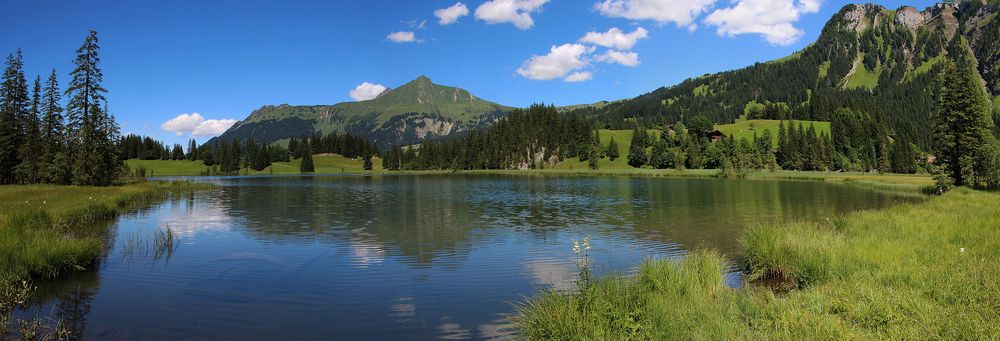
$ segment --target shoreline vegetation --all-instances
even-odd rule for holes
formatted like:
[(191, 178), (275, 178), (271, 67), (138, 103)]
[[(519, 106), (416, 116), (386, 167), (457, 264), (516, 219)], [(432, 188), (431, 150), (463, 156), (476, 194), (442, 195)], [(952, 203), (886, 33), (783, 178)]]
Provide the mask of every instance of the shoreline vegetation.
[[(540, 169), (506, 170), (412, 170), (389, 171), (377, 166), (369, 171), (362, 169), (361, 160), (355, 160), (334, 154), (318, 154), (314, 156), (316, 170), (309, 175), (338, 175), (342, 174), (379, 176), (386, 175), (468, 174), (535, 176), (631, 176), (681, 178), (722, 178), (720, 169), (686, 169), (608, 168), (590, 169), (586, 167), (567, 168), (563, 167)], [(866, 173), (856, 172), (761, 170), (747, 173), (743, 179), (756, 180), (790, 180), (840, 182), (877, 189), (907, 192), (920, 192), (935, 183), (929, 174)], [(198, 161), (152, 160), (131, 159), (126, 161), (129, 168), (144, 167), (147, 176), (156, 177), (173, 177), (204, 176), (205, 165)], [(241, 172), (240, 175), (299, 175), (299, 158), (287, 164), (281, 163), (272, 164), (275, 170)]]
[(118, 186), (100, 187), (48, 185), (20, 185), (6, 186), (0, 197), (0, 270), (0, 276), (18, 280), (55, 278), (70, 271), (82, 270), (94, 264), (104, 252), (108, 243), (109, 233), (107, 225), (128, 211), (145, 207), (172, 194), (214, 188), (211, 184), (182, 181), (161, 182), (151, 181)]
[(753, 226), (745, 231), (740, 241), (748, 280), (740, 289), (727, 287), (722, 277), (730, 258), (709, 250), (697, 250), (680, 259), (650, 259), (639, 265), (634, 276), (614, 275), (590, 281), (582, 274), (577, 290), (543, 292), (519, 304), (514, 318), (518, 330), (525, 339), (567, 340), (594, 339), (970, 339), (1000, 337), (1000, 259), (995, 251), (999, 248), (1000, 194), (961, 188), (918, 204), (906, 204), (883, 209), (857, 212), (832, 221)]

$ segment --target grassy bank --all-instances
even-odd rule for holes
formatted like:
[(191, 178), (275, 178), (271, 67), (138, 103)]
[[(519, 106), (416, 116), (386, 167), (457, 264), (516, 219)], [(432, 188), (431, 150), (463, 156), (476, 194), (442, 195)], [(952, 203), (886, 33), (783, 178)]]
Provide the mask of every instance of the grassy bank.
[(182, 182), (148, 182), (112, 187), (90, 187), (43, 185), (4, 186), (0, 198), (0, 276), (51, 278), (66, 272), (90, 266), (103, 252), (108, 237), (106, 223), (113, 221), (119, 214), (128, 210), (144, 206), (166, 197), (169, 193), (205, 189), (211, 185)]
[(766, 279), (771, 285), (748, 284), (741, 288), (729, 288), (721, 281), (727, 258), (709, 251), (696, 251), (679, 261), (650, 260), (642, 264), (635, 276), (599, 279), (578, 293), (545, 292), (523, 303), (516, 318), (518, 329), (528, 339), (954, 339), (1000, 339), (1000, 253), (1000, 194), (957, 190), (920, 204), (904, 205), (881, 210), (854, 213), (832, 222), (791, 224), (783, 226), (759, 226), (746, 230), (741, 242), (751, 279)]

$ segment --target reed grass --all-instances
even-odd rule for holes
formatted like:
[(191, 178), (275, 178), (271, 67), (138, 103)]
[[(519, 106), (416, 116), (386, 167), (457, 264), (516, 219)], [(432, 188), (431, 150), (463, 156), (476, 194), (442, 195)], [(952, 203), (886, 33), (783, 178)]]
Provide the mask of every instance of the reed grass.
[[(696, 251), (680, 260), (651, 259), (639, 266), (636, 276), (613, 276), (593, 281), (586, 293), (543, 292), (519, 304), (514, 319), (521, 336), (527, 339), (577, 340), (582, 339), (826, 339), (1000, 339), (1000, 252), (1000, 194), (959, 189), (921, 203), (853, 213), (831, 221), (754, 226), (746, 230), (740, 242), (748, 281), (740, 288), (725, 287), (721, 275), (726, 268), (726, 257), (710, 251)], [(778, 290), (757, 280), (778, 279), (790, 285), (789, 290)]]

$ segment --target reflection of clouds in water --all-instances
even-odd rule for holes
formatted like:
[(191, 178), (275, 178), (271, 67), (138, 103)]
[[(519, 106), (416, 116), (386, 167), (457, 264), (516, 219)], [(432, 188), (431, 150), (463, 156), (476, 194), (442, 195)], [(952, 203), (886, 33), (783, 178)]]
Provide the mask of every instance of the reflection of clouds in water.
[(460, 324), (453, 322), (447, 322), (451, 320), (451, 318), (446, 316), (441, 319), (445, 322), (438, 326), (438, 339), (447, 340), (461, 340), (468, 339), (472, 336), (470, 330), (466, 329), (462, 329)]
[(513, 323), (509, 319), (503, 318), (499, 318), (487, 324), (482, 324), (477, 327), (479, 333), (478, 337), (482, 339), (497, 340), (511, 340), (515, 339), (515, 331)]
[(574, 288), (577, 277), (578, 276), (576, 266), (569, 260), (541, 259), (533, 259), (525, 263), (526, 270), (530, 273), (536, 285), (546, 285), (561, 291)]
[(416, 308), (414, 303), (412, 303), (413, 299), (412, 297), (401, 297), (393, 300), (395, 302), (389, 307), (392, 311), (391, 316), (398, 319), (400, 322), (413, 320), (411, 319), (416, 316)]
[(352, 237), (350, 241), (351, 258), (350, 263), (353, 268), (366, 268), (372, 265), (376, 265), (382, 263), (385, 259), (386, 253), (380, 244), (365, 240), (358, 237)]
[(160, 215), (160, 225), (170, 229), (176, 235), (182, 237), (189, 237), (194, 235), (200, 231), (209, 230), (214, 230), (225, 231), (230, 229), (232, 224), (232, 219), (221, 206), (219, 206), (204, 202), (200, 202), (195, 205), (176, 204), (171, 206), (169, 214), (164, 214)]

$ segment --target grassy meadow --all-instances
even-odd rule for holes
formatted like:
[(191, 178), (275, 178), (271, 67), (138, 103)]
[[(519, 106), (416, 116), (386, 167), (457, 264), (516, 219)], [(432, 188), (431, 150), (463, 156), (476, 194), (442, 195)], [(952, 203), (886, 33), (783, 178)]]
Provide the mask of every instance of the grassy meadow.
[[(770, 130), (773, 137), (773, 145), (777, 146), (778, 127), (782, 121), (776, 120), (738, 120), (734, 123), (717, 125), (714, 127), (721, 132), (736, 139), (745, 138), (751, 141), (755, 134), (762, 136), (764, 130)], [(816, 129), (817, 133), (830, 133), (830, 122), (814, 121), (801, 121), (797, 120), (793, 122), (797, 125), (801, 124), (804, 128), (808, 129), (811, 125)]]
[(680, 260), (652, 259), (641, 264), (634, 276), (610, 276), (581, 286), (582, 290), (543, 292), (520, 305), (515, 320), (518, 329), (526, 339), (567, 340), (594, 339), (809, 339), (995, 339), (1000, 336), (1000, 244), (1000, 194), (959, 189), (922, 203), (902, 205), (880, 210), (856, 212), (832, 221), (750, 227), (741, 238), (742, 255), (728, 255), (744, 259), (749, 281), (738, 289), (725, 286), (722, 276), (730, 258), (712, 251), (695, 251)]
[[(174, 160), (147, 160), (131, 159), (126, 161), (127, 166), (131, 171), (140, 167), (145, 167), (147, 177), (160, 176), (195, 176), (207, 174), (207, 168), (202, 161)], [(313, 156), (314, 162), (315, 174), (352, 173), (359, 173), (382, 172), (382, 160), (377, 157), (372, 157), (373, 171), (365, 171), (363, 167), (363, 160), (346, 158), (338, 154), (318, 154)], [(276, 162), (261, 172), (251, 170), (249, 174), (300, 174), (299, 167), (302, 159), (295, 159), (289, 162)]]
[(69, 271), (81, 269), (91, 265), (102, 253), (107, 243), (107, 223), (111, 222), (122, 212), (149, 204), (164, 197), (169, 193), (205, 189), (211, 185), (182, 182), (147, 182), (121, 186), (105, 187), (90, 187), (47, 185), (27, 185), (5, 186), (0, 196), (0, 277), (33, 278), (52, 278)]

